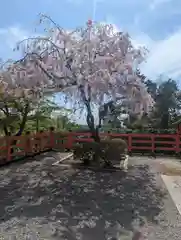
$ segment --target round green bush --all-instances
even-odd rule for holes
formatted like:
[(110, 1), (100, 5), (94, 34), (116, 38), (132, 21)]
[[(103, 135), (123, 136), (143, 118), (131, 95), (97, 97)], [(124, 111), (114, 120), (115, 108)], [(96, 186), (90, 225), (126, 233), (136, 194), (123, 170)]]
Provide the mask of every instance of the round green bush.
[(109, 162), (113, 160), (120, 161), (122, 155), (126, 153), (127, 149), (127, 143), (122, 139), (117, 139), (119, 138), (114, 139), (110, 139), (106, 138), (108, 139), (101, 139), (101, 141), (99, 142), (85, 142), (74, 144), (73, 150), (74, 154), (74, 159), (79, 159), (83, 161), (84, 163), (90, 161), (100, 159), (104, 160), (104, 162)]
[(111, 139), (106, 139), (101, 141), (100, 146), (101, 144), (101, 150), (102, 156), (106, 162), (106, 160), (110, 161), (114, 160), (119, 161), (121, 159), (121, 155), (125, 154), (127, 150), (127, 143), (122, 139), (118, 138), (115, 138)]

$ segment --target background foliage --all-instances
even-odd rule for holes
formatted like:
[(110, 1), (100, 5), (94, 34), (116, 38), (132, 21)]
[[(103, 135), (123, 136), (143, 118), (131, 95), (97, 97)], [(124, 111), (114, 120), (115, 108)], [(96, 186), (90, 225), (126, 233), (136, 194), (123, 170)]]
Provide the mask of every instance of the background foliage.
[[(103, 119), (107, 114), (107, 117), (111, 116), (110, 121), (102, 125), (102, 131), (120, 132), (125, 132), (129, 133), (132, 132), (139, 133), (137, 132), (158, 133), (176, 133), (176, 126), (181, 120), (181, 95), (175, 80), (170, 79), (158, 84), (156, 83), (160, 81), (145, 80), (148, 90), (152, 95), (155, 100), (155, 104), (150, 114), (146, 114), (141, 117), (134, 115), (130, 115), (126, 118), (122, 120), (121, 115), (125, 113), (124, 108), (121, 104), (115, 104), (113, 108), (111, 108), (111, 112), (104, 112)], [(68, 129), (83, 131), (88, 130), (88, 128), (77, 123), (69, 121), (72, 110), (61, 107), (52, 100), (45, 98), (35, 102), (28, 101), (24, 98), (16, 99), (8, 97), (6, 100), (3, 96), (0, 96), (0, 132), (2, 136), (10, 134), (13, 135), (20, 135), (28, 131), (33, 132), (37, 132), (41, 130), (48, 130), (52, 125), (58, 130), (70, 130)]]

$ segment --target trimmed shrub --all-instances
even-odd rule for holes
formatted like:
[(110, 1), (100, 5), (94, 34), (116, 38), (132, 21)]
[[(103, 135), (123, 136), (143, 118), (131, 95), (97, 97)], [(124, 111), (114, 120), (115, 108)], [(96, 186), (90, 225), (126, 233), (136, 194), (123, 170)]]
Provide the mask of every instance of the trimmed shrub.
[(79, 159), (85, 163), (83, 164), (89, 164), (90, 161), (95, 160), (95, 155), (96, 157), (100, 147), (99, 143), (95, 142), (81, 142), (83, 143), (78, 143), (73, 146), (74, 159)]
[(101, 146), (101, 158), (103, 158), (105, 162), (120, 161), (122, 157), (127, 151), (127, 143), (122, 139), (118, 138), (114, 138), (112, 139), (108, 139), (102, 140), (100, 144)]
[(119, 138), (113, 139), (109, 138), (101, 139), (101, 141), (99, 142), (87, 142), (75, 144), (73, 149), (74, 155), (74, 159), (79, 159), (85, 163), (83, 164), (89, 164), (90, 161), (94, 161), (99, 160), (100, 163), (102, 159), (106, 165), (110, 165), (112, 161), (120, 161), (122, 157), (126, 152), (127, 150), (127, 146), (126, 142), (122, 139), (117, 139)]

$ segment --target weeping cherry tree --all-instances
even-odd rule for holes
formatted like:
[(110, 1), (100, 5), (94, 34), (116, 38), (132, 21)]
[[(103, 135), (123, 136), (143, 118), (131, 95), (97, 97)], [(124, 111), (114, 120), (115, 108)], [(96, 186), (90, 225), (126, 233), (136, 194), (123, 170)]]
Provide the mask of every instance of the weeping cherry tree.
[(101, 120), (96, 126), (93, 110), (93, 106), (100, 107), (108, 100), (114, 101), (121, 100), (127, 108), (127, 111), (142, 114), (149, 111), (151, 106), (153, 105), (153, 101), (144, 83), (137, 73), (138, 66), (145, 58), (148, 51), (144, 48), (135, 48), (132, 44), (128, 33), (116, 32), (112, 25), (95, 23), (89, 20), (84, 28), (78, 28), (71, 32), (62, 28), (57, 24), (48, 16), (42, 15), (40, 22), (46, 24), (46, 20), (51, 24), (46, 29), (47, 34), (43, 37), (32, 37), (22, 41), (18, 45), (18, 49), (23, 51), (24, 57), (20, 60), (10, 65), (4, 75), (3, 80), (14, 95), (25, 93), (29, 96), (38, 96), (52, 92), (63, 92), (69, 101), (73, 101), (75, 105), (86, 109), (86, 120), (89, 128), (95, 141), (100, 141), (98, 130), (101, 124)]

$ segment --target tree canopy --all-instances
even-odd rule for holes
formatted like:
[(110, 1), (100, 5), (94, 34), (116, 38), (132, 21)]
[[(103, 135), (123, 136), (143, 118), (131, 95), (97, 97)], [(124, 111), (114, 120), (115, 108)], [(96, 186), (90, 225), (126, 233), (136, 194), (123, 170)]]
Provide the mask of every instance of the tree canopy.
[[(17, 44), (17, 50), (21, 51), (23, 56), (20, 60), (2, 64), (0, 73), (1, 115), (1, 125), (7, 135), (9, 130), (14, 131), (7, 128), (7, 122), (10, 127), (16, 121), (20, 128), (16, 134), (21, 134), (26, 122), (36, 119), (36, 130), (39, 130), (39, 120), (48, 121), (50, 113), (55, 106), (42, 102), (41, 97), (50, 93), (63, 92), (68, 100), (73, 102), (77, 105), (86, 109), (87, 124), (92, 133), (95, 133), (101, 124), (101, 115), (99, 110), (99, 123), (96, 127), (93, 111), (94, 104), (98, 107), (104, 106), (104, 110), (108, 103), (112, 102), (112, 108), (114, 105), (112, 124), (119, 125), (119, 115), (125, 112), (129, 115), (129, 123), (137, 121), (162, 128), (168, 128), (170, 124), (179, 118), (180, 104), (180, 97), (178, 88), (176, 82), (170, 79), (160, 85), (148, 79), (143, 75), (139, 69), (139, 65), (144, 61), (147, 55), (147, 49), (142, 47), (136, 48), (132, 45), (131, 39), (128, 34), (123, 32), (117, 32), (111, 24), (105, 24), (95, 23), (90, 20), (83, 27), (70, 31), (62, 28), (49, 17), (45, 15), (41, 15), (40, 24), (45, 24), (45, 35), (38, 37), (31, 37), (22, 41)], [(50, 24), (46, 25), (47, 20)]]

